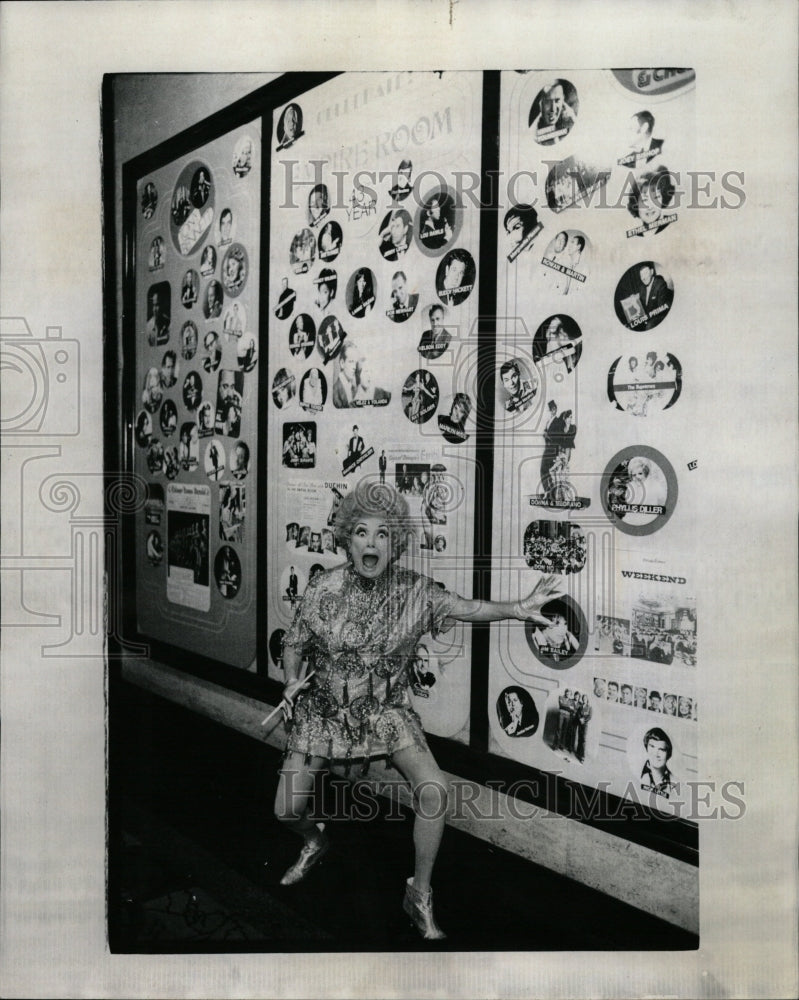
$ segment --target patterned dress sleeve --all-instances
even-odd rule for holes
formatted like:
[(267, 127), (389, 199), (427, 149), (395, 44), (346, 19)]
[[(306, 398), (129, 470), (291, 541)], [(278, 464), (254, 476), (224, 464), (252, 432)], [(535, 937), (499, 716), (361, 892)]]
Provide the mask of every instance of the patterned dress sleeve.
[(297, 608), (294, 619), (283, 640), (284, 647), (290, 646), (302, 651), (312, 636), (312, 632), (309, 622), (311, 610), (314, 605), (317, 588), (315, 583), (309, 583), (306, 588)]
[(455, 619), (449, 616), (459, 597), (428, 577), (422, 577), (421, 581), (423, 585), (423, 597), (425, 604), (423, 618), (424, 632), (430, 632), (433, 638), (450, 630), (455, 623)]

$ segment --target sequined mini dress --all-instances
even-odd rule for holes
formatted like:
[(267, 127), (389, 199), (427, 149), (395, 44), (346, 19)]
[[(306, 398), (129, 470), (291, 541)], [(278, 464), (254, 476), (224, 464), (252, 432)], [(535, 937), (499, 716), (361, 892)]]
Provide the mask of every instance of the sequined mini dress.
[(428, 748), (419, 717), (411, 705), (408, 692), (409, 670), (420, 637), (429, 632), (434, 636), (450, 627), (453, 619), (447, 620), (458, 598), (427, 576), (394, 565), (376, 580), (365, 579), (349, 564), (317, 575), (307, 587), (284, 642), (308, 660), (308, 670), (316, 671), (310, 687), (297, 697), (286, 750), (349, 764), (391, 754), (411, 746)]

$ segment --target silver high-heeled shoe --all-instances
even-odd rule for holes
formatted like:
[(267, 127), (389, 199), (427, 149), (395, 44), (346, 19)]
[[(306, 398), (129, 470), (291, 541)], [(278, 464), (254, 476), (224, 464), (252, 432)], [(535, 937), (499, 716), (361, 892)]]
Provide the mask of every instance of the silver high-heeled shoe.
[(320, 822), (316, 824), (319, 834), (319, 839), (315, 841), (306, 841), (297, 860), (285, 873), (280, 881), (280, 885), (293, 885), (304, 879), (313, 866), (327, 853), (330, 843), (324, 832), (325, 824)]
[(403, 909), (423, 938), (427, 940), (438, 940), (445, 939), (446, 935), (437, 924), (433, 915), (432, 898), (432, 888), (423, 893), (415, 888), (412, 877), (407, 879), (405, 895), (403, 903)]

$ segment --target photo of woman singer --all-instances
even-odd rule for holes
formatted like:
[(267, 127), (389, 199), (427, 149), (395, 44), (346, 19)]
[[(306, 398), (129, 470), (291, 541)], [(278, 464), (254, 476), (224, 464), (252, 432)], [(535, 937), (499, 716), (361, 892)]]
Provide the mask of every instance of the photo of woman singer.
[[(386, 757), (411, 784), (416, 814), (414, 825), (415, 871), (407, 880), (403, 908), (424, 939), (437, 940), (446, 936), (434, 920), (430, 882), (445, 823), (446, 781), (430, 751), (419, 718), (411, 706), (408, 689), (414, 653), (422, 636), (447, 630), (455, 621), (482, 622), (515, 619), (548, 623), (539, 610), (561, 592), (553, 577), (541, 577), (529, 595), (516, 602), (494, 602), (466, 599), (439, 586), (431, 578), (396, 564), (408, 545), (412, 522), (407, 501), (391, 486), (366, 477), (342, 500), (335, 520), (336, 540), (347, 552), (347, 563), (321, 573), (307, 586), (292, 625), (284, 639), (285, 715), (291, 724), (275, 802), (275, 815), (305, 841), (297, 861), (287, 870), (280, 883), (286, 886), (301, 881), (330, 848), (324, 823), (314, 823), (309, 816), (315, 773), (328, 762), (362, 761), (364, 772), (371, 758)], [(299, 676), (303, 658), (307, 656), (315, 677), (306, 680)]]

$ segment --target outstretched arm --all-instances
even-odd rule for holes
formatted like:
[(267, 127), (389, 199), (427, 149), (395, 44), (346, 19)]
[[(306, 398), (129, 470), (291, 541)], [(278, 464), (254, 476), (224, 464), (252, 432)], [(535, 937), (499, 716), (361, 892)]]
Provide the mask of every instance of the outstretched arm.
[(562, 594), (561, 586), (555, 576), (543, 576), (537, 582), (530, 594), (520, 600), (503, 602), (474, 600), (459, 598), (447, 616), (463, 622), (488, 622), (506, 619), (530, 620), (549, 625), (551, 621), (539, 611), (542, 606)]

